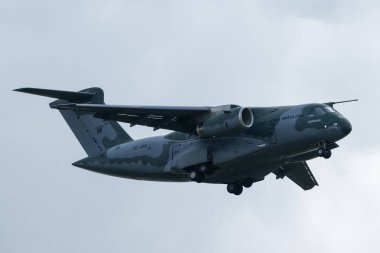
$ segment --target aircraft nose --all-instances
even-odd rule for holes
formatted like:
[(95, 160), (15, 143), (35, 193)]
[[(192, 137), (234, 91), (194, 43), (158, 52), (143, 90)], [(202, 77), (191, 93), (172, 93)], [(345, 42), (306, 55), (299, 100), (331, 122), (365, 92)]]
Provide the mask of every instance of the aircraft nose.
[(352, 131), (352, 126), (350, 122), (346, 119), (343, 119), (341, 125), (341, 129), (344, 134), (347, 135)]

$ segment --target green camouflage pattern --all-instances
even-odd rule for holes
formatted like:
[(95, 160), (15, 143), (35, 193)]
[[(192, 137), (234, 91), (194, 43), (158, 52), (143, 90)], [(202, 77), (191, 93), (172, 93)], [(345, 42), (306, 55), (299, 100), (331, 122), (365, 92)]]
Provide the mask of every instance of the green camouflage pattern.
[[(87, 112), (60, 109), (61, 113), (89, 156), (72, 164), (75, 166), (103, 174), (132, 179), (141, 180), (173, 182), (186, 182), (190, 181), (189, 173), (199, 169), (200, 165), (205, 164), (213, 169), (213, 174), (205, 174), (202, 183), (232, 184), (249, 179), (253, 182), (263, 180), (269, 173), (274, 173), (281, 178), (294, 166), (293, 174), (288, 174), (289, 178), (301, 186), (301, 182), (296, 182), (298, 173), (302, 173), (302, 164), (308, 172), (313, 184), (304, 189), (309, 189), (317, 184), (305, 162), (311, 159), (319, 157), (318, 153), (321, 148), (332, 149), (337, 147), (336, 142), (348, 135), (352, 129), (350, 122), (328, 104), (311, 103), (302, 105), (271, 107), (254, 107), (250, 108), (254, 117), (254, 121), (251, 127), (220, 136), (202, 137), (196, 134), (196, 130), (189, 132), (173, 132), (165, 136), (151, 137), (138, 140), (133, 140), (116, 121), (99, 119), (95, 117), (93, 112)], [(104, 104), (103, 91), (97, 87), (82, 91), (94, 94), (91, 100), (81, 101), (73, 101), (68, 94), (66, 100), (59, 99), (50, 104), (53, 109), (57, 105), (70, 102)], [(225, 121), (219, 117), (214, 117), (214, 121), (210, 120), (216, 112), (211, 112), (196, 119), (192, 118), (192, 122), (205, 121), (208, 127), (225, 127)], [(18, 91), (47, 96), (43, 91), (25, 90), (19, 89)], [(226, 120), (233, 120), (235, 113), (227, 113)], [(233, 111), (241, 107), (232, 104), (229, 109)]]

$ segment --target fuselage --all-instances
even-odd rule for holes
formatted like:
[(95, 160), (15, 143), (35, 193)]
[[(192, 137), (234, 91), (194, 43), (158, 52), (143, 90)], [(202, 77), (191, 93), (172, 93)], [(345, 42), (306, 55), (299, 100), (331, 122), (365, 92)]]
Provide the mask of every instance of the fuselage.
[(141, 180), (185, 182), (189, 180), (189, 172), (191, 168), (200, 164), (207, 163), (215, 168), (215, 172), (203, 180), (208, 183), (228, 183), (247, 178), (261, 180), (267, 175), (283, 165), (301, 156), (306, 156), (309, 160), (319, 156), (313, 154), (319, 147), (333, 144), (347, 135), (351, 132), (351, 124), (341, 114), (325, 104), (308, 104), (304, 105), (257, 108), (251, 108), (255, 119), (251, 128), (229, 136), (219, 137), (202, 138), (194, 134), (188, 134), (176, 132), (163, 136), (151, 137), (121, 144), (110, 148), (101, 156), (89, 157), (74, 163), (73, 165), (93, 171), (109, 175)]

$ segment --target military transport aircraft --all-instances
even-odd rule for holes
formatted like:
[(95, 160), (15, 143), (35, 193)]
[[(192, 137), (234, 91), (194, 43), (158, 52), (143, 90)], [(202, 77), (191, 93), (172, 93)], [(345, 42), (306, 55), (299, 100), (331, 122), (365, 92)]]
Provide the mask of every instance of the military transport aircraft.
[[(318, 184), (305, 161), (319, 157), (330, 158), (332, 149), (338, 148), (336, 142), (349, 134), (352, 129), (350, 122), (333, 108), (334, 104), (358, 100), (289, 106), (269, 107), (243, 107), (233, 104), (212, 107), (156, 106), (105, 105), (103, 89), (98, 88), (90, 88), (77, 92), (30, 88), (22, 88), (17, 91), (59, 99), (50, 103), (50, 107), (59, 110), (89, 157), (87, 157), (72, 164), (75, 166), (96, 172), (119, 177), (140, 180), (183, 182), (192, 181), (202, 183), (225, 184), (229, 193), (240, 195), (244, 188), (250, 188), (253, 183), (263, 180), (269, 173), (274, 173), (277, 179), (288, 178), (305, 190), (311, 189)], [(153, 131), (161, 128), (175, 131), (164, 136), (150, 137), (134, 141), (117, 122), (127, 122), (132, 126), (139, 125), (153, 127)]]

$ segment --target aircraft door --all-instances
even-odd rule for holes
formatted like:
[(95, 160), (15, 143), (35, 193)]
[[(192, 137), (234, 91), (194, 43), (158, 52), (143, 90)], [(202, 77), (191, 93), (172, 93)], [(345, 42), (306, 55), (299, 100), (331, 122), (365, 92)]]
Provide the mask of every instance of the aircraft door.
[(277, 124), (278, 124), (279, 120), (280, 119), (274, 119), (269, 122), (269, 127), (268, 134), (269, 140), (271, 144), (276, 144), (277, 142), (277, 138), (275, 129)]
[(174, 166), (173, 162), (174, 162), (176, 156), (180, 153), (181, 153), (181, 148), (182, 150), (181, 144), (176, 144), (172, 146), (172, 166)]
[(269, 132), (268, 134), (269, 138), (271, 144), (276, 144), (277, 142), (277, 138), (275, 130), (275, 127), (270, 127)]

